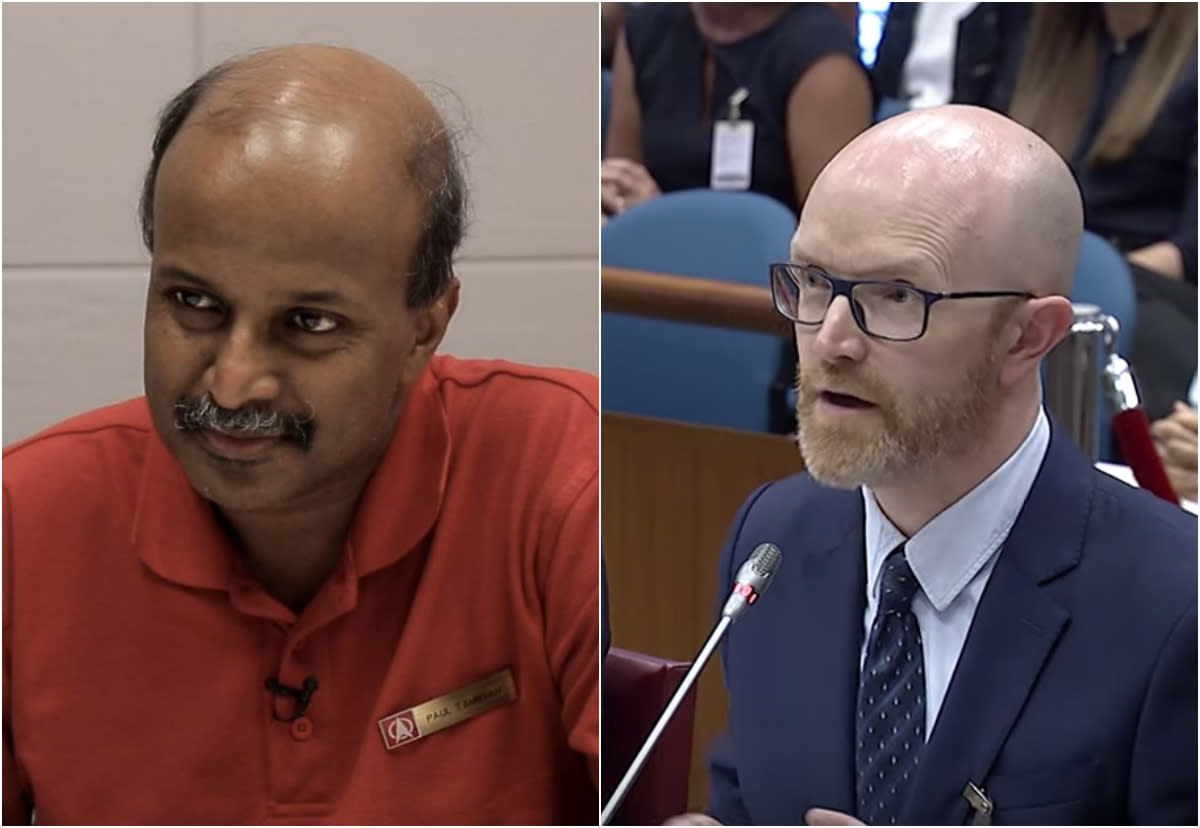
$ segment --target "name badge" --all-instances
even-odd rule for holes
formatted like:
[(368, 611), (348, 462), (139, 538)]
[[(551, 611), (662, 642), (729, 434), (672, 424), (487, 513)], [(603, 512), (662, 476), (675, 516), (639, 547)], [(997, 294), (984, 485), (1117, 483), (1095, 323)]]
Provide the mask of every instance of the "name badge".
[(730, 97), (728, 103), (728, 120), (714, 122), (710, 178), (710, 187), (715, 190), (746, 190), (750, 187), (752, 175), (754, 124), (752, 120), (742, 120), (741, 108), (750, 95), (746, 87), (738, 87)]
[(715, 190), (747, 190), (751, 185), (754, 133), (754, 122), (749, 120), (737, 120), (735, 121), (717, 121), (714, 125), (710, 187)]
[(386, 749), (390, 751), (514, 701), (516, 697), (516, 689), (511, 669), (506, 668), (455, 691), (380, 719), (377, 723)]

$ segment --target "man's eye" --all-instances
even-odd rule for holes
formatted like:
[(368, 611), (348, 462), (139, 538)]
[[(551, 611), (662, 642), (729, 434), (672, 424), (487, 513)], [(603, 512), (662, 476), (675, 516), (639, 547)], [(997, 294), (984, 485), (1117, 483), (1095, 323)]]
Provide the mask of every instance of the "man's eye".
[(219, 308), (217, 302), (204, 294), (189, 290), (183, 289), (175, 289), (170, 292), (171, 299), (177, 303), (187, 308), (201, 310), (211, 310)]
[(297, 311), (292, 314), (292, 322), (303, 331), (310, 333), (326, 333), (338, 328), (338, 322), (325, 314), (304, 311)]

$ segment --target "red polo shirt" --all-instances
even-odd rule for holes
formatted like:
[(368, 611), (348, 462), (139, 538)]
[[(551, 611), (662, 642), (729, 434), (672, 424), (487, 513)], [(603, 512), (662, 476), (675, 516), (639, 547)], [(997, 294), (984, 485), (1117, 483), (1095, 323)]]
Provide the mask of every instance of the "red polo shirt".
[[(598, 740), (598, 435), (596, 379), (569, 371), (436, 357), (413, 390), (388, 450), (367, 487), (338, 567), (299, 617), (269, 596), (243, 568), (211, 513), (153, 430), (144, 398), (76, 417), (3, 452), (4, 821), (52, 823), (285, 823), (530, 824), (596, 823)], [(264, 688), (268, 676), (297, 689), (309, 675), (319, 681), (303, 715), (290, 722), (296, 702)], [(507, 670), (513, 682), (470, 685)], [(422, 704), (413, 715), (387, 718)]]

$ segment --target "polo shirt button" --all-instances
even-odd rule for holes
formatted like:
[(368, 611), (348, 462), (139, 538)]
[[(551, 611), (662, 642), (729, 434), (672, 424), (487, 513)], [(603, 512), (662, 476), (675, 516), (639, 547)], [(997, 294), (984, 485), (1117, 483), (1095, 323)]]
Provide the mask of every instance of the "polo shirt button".
[(294, 739), (298, 741), (306, 741), (311, 737), (313, 729), (311, 720), (308, 717), (302, 716), (291, 722), (291, 733)]

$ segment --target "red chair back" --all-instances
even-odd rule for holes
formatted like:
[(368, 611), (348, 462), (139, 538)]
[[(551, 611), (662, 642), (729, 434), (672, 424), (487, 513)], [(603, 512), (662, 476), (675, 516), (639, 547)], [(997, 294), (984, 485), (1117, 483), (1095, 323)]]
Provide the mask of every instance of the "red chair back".
[[(688, 662), (674, 662), (613, 647), (604, 661), (602, 687), (602, 800), (606, 803), (690, 666)], [(686, 812), (695, 707), (694, 686), (682, 702), (613, 819), (615, 825), (658, 825), (668, 817)]]

